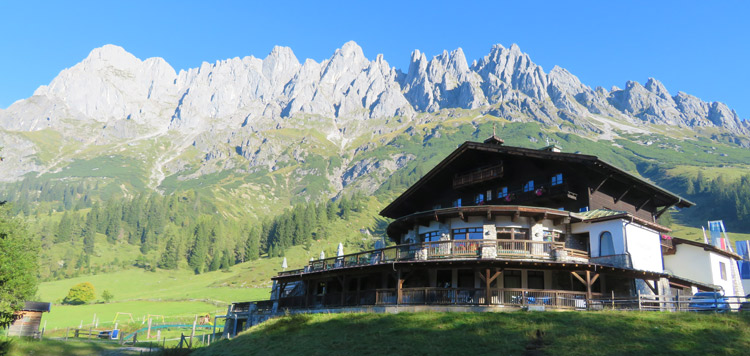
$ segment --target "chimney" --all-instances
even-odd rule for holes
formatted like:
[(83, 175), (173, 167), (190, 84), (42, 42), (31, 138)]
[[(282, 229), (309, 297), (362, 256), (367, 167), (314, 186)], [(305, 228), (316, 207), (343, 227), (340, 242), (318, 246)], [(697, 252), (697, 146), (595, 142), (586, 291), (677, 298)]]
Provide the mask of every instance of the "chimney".
[(560, 153), (562, 149), (561, 147), (556, 145), (557, 144), (553, 144), (542, 148), (539, 150), (551, 152)]

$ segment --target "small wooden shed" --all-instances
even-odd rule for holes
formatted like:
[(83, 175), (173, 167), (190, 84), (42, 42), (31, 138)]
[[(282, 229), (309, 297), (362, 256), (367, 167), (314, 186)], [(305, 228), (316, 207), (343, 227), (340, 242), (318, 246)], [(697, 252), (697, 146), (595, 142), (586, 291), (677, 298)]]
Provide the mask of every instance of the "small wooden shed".
[(38, 337), (43, 313), (50, 311), (50, 303), (38, 302), (32, 302), (26, 301), (23, 309), (18, 311), (14, 315), (14, 320), (8, 330), (8, 336)]

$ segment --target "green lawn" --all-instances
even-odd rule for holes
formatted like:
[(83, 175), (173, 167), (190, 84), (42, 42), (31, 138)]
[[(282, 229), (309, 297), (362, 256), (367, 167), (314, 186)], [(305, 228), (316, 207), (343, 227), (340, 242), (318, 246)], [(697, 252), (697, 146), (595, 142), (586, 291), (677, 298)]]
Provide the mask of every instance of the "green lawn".
[(76, 328), (81, 324), (86, 327), (90, 326), (96, 317), (100, 329), (111, 328), (117, 312), (126, 313), (131, 313), (136, 322), (130, 322), (128, 316), (118, 316), (118, 324), (141, 324), (148, 314), (155, 315), (163, 315), (167, 321), (175, 321), (180, 320), (192, 323), (193, 319), (196, 314), (204, 315), (210, 313), (212, 317), (219, 314), (225, 314), (227, 307), (198, 301), (160, 302), (130, 301), (118, 303), (79, 305), (81, 306), (58, 305), (52, 307), (51, 312), (43, 316), (43, 323), (46, 323), (48, 330), (63, 329), (67, 327)]
[[(254, 327), (232, 340), (225, 340), (195, 351), (193, 356), (227, 355), (514, 355), (716, 355), (746, 355), (750, 347), (750, 316), (737, 314), (723, 315), (715, 314), (639, 312), (501, 312), (497, 313), (411, 313), (389, 314), (301, 314), (279, 318)], [(526, 347), (540, 347), (533, 354)]]
[(244, 271), (243, 266), (237, 265), (229, 272), (216, 271), (197, 275), (188, 270), (159, 270), (151, 272), (140, 269), (131, 269), (123, 271), (41, 283), (38, 293), (39, 300), (50, 302), (57, 302), (62, 300), (73, 285), (83, 282), (91, 282), (95, 288), (98, 299), (104, 289), (115, 295), (113, 301), (148, 300), (182, 300), (203, 299), (226, 303), (234, 301), (245, 301), (266, 299), (270, 292), (270, 288), (243, 288), (239, 282), (235, 287), (217, 285), (217, 281), (221, 281)]
[[(8, 356), (45, 356), (49, 355), (62, 356), (85, 356), (106, 354), (120, 347), (116, 344), (95, 342), (69, 341), (67, 342), (47, 339), (41, 341), (13, 338), (12, 343), (11, 350)], [(120, 352), (115, 355), (139, 355), (139, 352), (131, 351), (133, 352)]]

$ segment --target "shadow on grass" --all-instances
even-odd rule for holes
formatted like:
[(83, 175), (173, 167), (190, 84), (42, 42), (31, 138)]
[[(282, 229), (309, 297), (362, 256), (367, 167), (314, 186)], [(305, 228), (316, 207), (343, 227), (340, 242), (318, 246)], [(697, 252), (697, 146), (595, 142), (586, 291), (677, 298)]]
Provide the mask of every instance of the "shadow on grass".
[[(422, 355), (434, 354), (485, 355), (525, 355), (668, 355), (673, 354), (744, 355), (750, 346), (750, 319), (736, 315), (707, 315), (655, 313), (579, 312), (511, 312), (505, 313), (424, 313), (293, 315), (277, 319), (255, 327), (231, 341), (223, 341), (196, 351), (193, 355)], [(534, 344), (532, 353), (526, 348)]]

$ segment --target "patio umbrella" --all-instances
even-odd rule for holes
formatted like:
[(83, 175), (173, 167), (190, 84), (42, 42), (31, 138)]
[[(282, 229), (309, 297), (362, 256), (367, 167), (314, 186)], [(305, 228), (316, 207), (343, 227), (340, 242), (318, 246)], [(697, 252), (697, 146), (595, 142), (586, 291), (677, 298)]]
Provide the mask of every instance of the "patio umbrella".
[(282, 269), (285, 270), (288, 266), (287, 262), (287, 258), (285, 256), (282, 263)]
[(343, 244), (341, 243), (339, 243), (337, 251), (337, 257), (340, 257), (344, 255), (343, 246)]
[(324, 251), (321, 251), (320, 256), (320, 260), (321, 260), (325, 259), (325, 255)]

